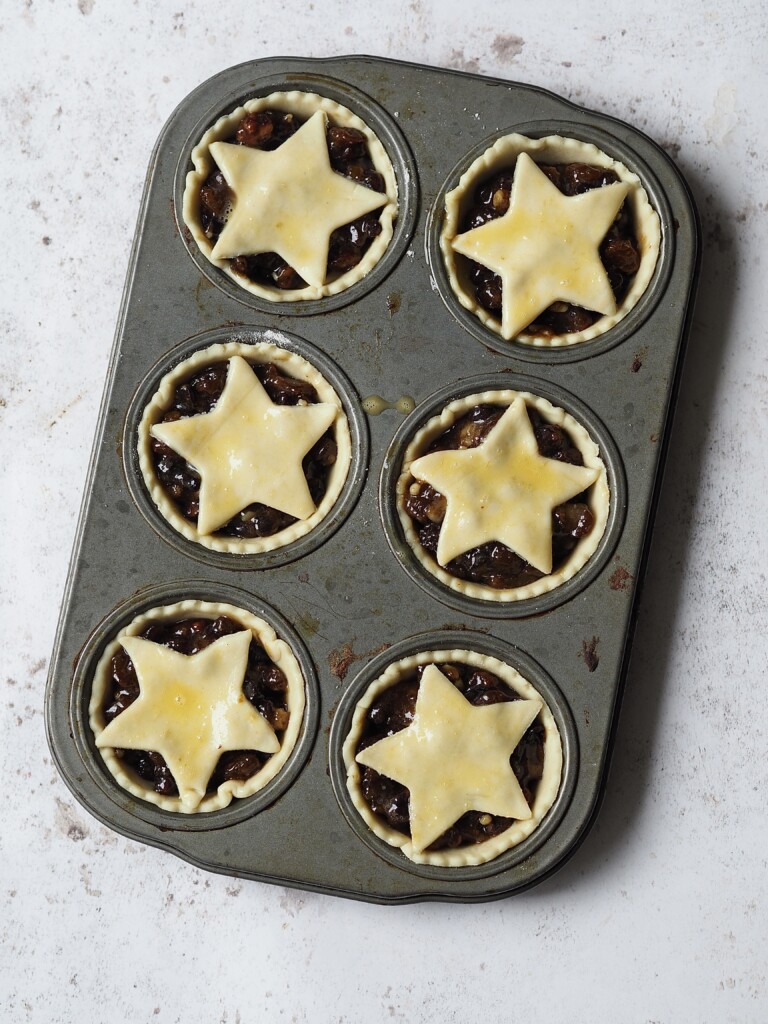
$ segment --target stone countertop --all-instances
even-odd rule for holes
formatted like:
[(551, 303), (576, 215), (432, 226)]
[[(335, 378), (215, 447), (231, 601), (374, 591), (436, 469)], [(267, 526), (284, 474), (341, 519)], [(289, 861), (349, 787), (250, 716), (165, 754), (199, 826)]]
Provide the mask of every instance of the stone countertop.
[[(767, 377), (763, 320), (768, 314), (764, 261), (768, 216), (765, 188), (768, 14), (760, 0), (714, 4), (649, 2), (630, 19), (617, 4), (551, 2), (546, 9), (478, 0), (471, 10), (456, 0), (395, 2), (366, 11), (351, 2), (205, 3), (7, 0), (2, 21), (3, 192), (21, 229), (9, 233), (0, 314), (3, 338), (0, 386), (2, 530), (2, 766), (9, 785), (0, 844), (0, 1006), (7, 1021), (127, 1020), (168, 1022), (277, 1020), (349, 1022), (518, 1019), (517, 1006), (547, 1022), (764, 1022), (768, 1017), (766, 966), (768, 715), (757, 693), (767, 674), (764, 517)], [(559, 873), (526, 894), (495, 903), (384, 908), (213, 875), (110, 832), (76, 804), (51, 763), (42, 726), (44, 685), (147, 162), (159, 130), (178, 102), (201, 81), (235, 62), (281, 54), (324, 55), (368, 53), (528, 82), (630, 122), (650, 135), (678, 162), (694, 193), (703, 223), (703, 271), (611, 772), (601, 816), (583, 846)]]

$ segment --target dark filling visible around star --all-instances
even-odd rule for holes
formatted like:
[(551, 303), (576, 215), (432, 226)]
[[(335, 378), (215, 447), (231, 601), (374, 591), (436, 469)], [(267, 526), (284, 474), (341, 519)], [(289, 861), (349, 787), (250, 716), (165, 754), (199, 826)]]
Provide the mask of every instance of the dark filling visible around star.
[[(246, 697), (273, 728), (280, 739), (288, 725), (290, 716), (287, 703), (287, 681), (283, 672), (269, 658), (263, 647), (253, 638), (250, 645), (243, 690)], [(185, 655), (194, 655), (224, 636), (242, 631), (244, 627), (226, 616), (214, 619), (196, 618), (150, 624), (138, 635)], [(117, 717), (139, 697), (139, 683), (133, 663), (122, 647), (110, 662), (110, 677), (104, 701), (104, 717), (107, 724)], [(151, 783), (156, 792), (165, 796), (178, 796), (176, 783), (162, 755), (152, 751), (115, 749), (115, 754), (143, 779)], [(245, 781), (261, 769), (270, 758), (271, 754), (255, 751), (239, 750), (222, 753), (207, 786), (207, 792), (214, 792), (224, 782), (230, 780)]]
[[(443, 567), (450, 575), (500, 590), (523, 587), (547, 575), (532, 566), (503, 543), (492, 541), (463, 553)], [(564, 564), (580, 539), (590, 533), (594, 525), (594, 516), (589, 506), (587, 491), (554, 508), (552, 518), (553, 573)], [(407, 493), (404, 504), (422, 546), (435, 560), (441, 528), (446, 512), (446, 498), (425, 482), (415, 481)], [(434, 440), (422, 455), (437, 451), (475, 448), (480, 445), (508, 407), (482, 403), (470, 410)], [(583, 465), (583, 457), (568, 433), (561, 427), (545, 420), (535, 408), (527, 407), (540, 455), (574, 465)]]
[[(625, 200), (600, 246), (600, 256), (607, 273), (617, 304), (623, 299), (640, 265), (640, 253), (629, 203)], [(504, 215), (509, 207), (514, 171), (510, 169), (498, 173), (480, 184), (475, 190), (473, 205), (461, 223), (460, 232), (465, 232)], [(540, 168), (565, 196), (573, 196), (620, 181), (617, 174), (609, 169), (576, 163), (562, 164), (538, 164)], [(603, 314), (564, 302), (555, 302), (545, 310), (525, 329), (526, 333), (548, 336), (580, 332), (595, 323)], [(502, 307), (502, 280), (493, 271), (469, 259), (469, 276), (478, 304), (500, 319)]]
[[(387, 689), (374, 701), (368, 712), (356, 753), (409, 726), (413, 721), (420, 681), (426, 666), (418, 666), (413, 673)], [(406, 787), (368, 767), (360, 766), (361, 793), (372, 811), (396, 831), (410, 836), (409, 800), (410, 794)], [(451, 662), (437, 665), (472, 705), (477, 707), (522, 699), (495, 674), (461, 662)], [(532, 806), (544, 767), (544, 727), (538, 717), (526, 731), (510, 758), (510, 764), (528, 805)], [(453, 825), (428, 847), (429, 852), (481, 843), (503, 832), (513, 824), (515, 819), (492, 815), (479, 810), (471, 810), (460, 817)]]
[[(334, 125), (329, 121), (325, 132), (332, 169), (375, 192), (385, 193), (386, 188), (383, 176), (376, 169), (370, 156), (365, 134), (358, 129)], [(335, 230), (331, 233), (326, 276), (327, 280), (337, 277), (359, 264), (373, 240), (381, 233), (380, 209)], [(265, 110), (244, 115), (232, 136), (223, 141), (262, 150), (276, 150), (301, 127), (305, 120), (291, 113), (274, 110)], [(232, 271), (254, 282), (286, 290), (306, 288), (306, 282), (276, 252), (237, 256), (228, 262)], [(217, 166), (202, 184), (199, 195), (201, 226), (207, 238), (214, 244), (222, 231), (235, 197)]]
[[(150, 438), (150, 453), (157, 477), (180, 514), (191, 523), (196, 523), (199, 512), (200, 477), (191, 465), (172, 449), (156, 438)], [(171, 422), (185, 417), (211, 412), (223, 391), (228, 373), (228, 362), (220, 362), (196, 371), (176, 386), (170, 405), (159, 422)], [(294, 517), (259, 502), (248, 506), (215, 532), (214, 536), (244, 539), (271, 536), (296, 522)], [(315, 388), (308, 382), (287, 376), (272, 363), (250, 364), (274, 404), (296, 406), (301, 400), (312, 405), (320, 401)], [(302, 465), (313, 502), (318, 505), (326, 493), (329, 476), (337, 457), (337, 445), (331, 427), (305, 456)]]

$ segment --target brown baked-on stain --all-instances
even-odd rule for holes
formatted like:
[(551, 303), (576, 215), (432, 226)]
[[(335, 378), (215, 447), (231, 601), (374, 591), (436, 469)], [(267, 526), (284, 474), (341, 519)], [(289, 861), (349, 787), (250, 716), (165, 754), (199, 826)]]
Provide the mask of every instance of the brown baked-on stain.
[(346, 641), (339, 648), (332, 650), (328, 656), (328, 663), (331, 671), (340, 681), (344, 680), (352, 664), (356, 662), (383, 652), (391, 646), (389, 643), (384, 643), (366, 652), (359, 654), (355, 653), (351, 643)]
[(630, 369), (632, 373), (637, 373), (642, 367), (642, 361), (637, 354), (635, 357), (631, 365)]
[(622, 566), (618, 566), (609, 579), (609, 584), (612, 590), (619, 591), (627, 591), (630, 582), (634, 577)]
[(393, 292), (388, 294), (386, 302), (390, 317), (392, 317), (399, 311), (401, 304), (401, 293), (397, 292)]
[(596, 650), (599, 643), (599, 637), (593, 636), (590, 641), (582, 640), (582, 656), (587, 668), (590, 673), (593, 673), (597, 668), (600, 660)]
[(488, 634), (491, 630), (487, 627), (479, 627), (472, 625), (471, 626), (464, 623), (444, 623), (440, 628), (441, 630), (452, 631), (467, 631), (484, 633)]

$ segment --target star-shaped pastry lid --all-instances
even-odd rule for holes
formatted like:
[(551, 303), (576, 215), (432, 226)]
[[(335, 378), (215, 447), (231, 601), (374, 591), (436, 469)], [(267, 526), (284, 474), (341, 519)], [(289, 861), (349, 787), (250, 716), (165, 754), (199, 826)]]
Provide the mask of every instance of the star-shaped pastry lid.
[(436, 665), (429, 665), (422, 675), (412, 724), (404, 729), (373, 744), (357, 754), (356, 761), (408, 787), (411, 840), (415, 852), (422, 852), (466, 812), (472, 810), (523, 820), (532, 816), (510, 764), (510, 758), (520, 740), (543, 706), (540, 700), (520, 700), (479, 707), (471, 705)]
[[(106, 646), (95, 668), (89, 704), (89, 723), (106, 768), (120, 788), (139, 800), (136, 811), (140, 815), (145, 802), (172, 813), (188, 812), (201, 791), (208, 764), (196, 764), (197, 735), (213, 737), (218, 748), (220, 738), (238, 750), (262, 751), (270, 756), (249, 777), (226, 778), (199, 800), (195, 813), (209, 813), (226, 807), (234, 800), (253, 796), (268, 787), (275, 793), (287, 784), (284, 768), (298, 746), (305, 716), (307, 683), (294, 652), (267, 621), (242, 608), (227, 603), (190, 598), (168, 605), (149, 608), (126, 625)], [(186, 751), (178, 753), (190, 763), (181, 770), (183, 786), (186, 770), (200, 771), (183, 805), (181, 796), (157, 792), (153, 783), (138, 775), (120, 753), (120, 744), (142, 743), (137, 749), (165, 750), (172, 761), (179, 726), (191, 739)], [(279, 747), (274, 754), (274, 732), (242, 692), (249, 654), (250, 638), (256, 640), (287, 682), (279, 703), (290, 714), (286, 728), (279, 730)], [(177, 636), (176, 627), (203, 619), (213, 622), (223, 616), (233, 622), (240, 631), (226, 635), (194, 655), (184, 655), (148, 641), (143, 635), (149, 627), (161, 626), (161, 636), (167, 627)], [(140, 694), (136, 701), (108, 723), (107, 711), (115, 702), (115, 658), (122, 662), (126, 651), (139, 670)], [(161, 719), (133, 709), (146, 694), (169, 726), (160, 736)], [(160, 679), (155, 679), (154, 659), (160, 658)], [(118, 736), (118, 728), (133, 733), (135, 726), (136, 736)], [(203, 731), (190, 723), (200, 714)], [(199, 701), (190, 687), (199, 682)], [(182, 693), (174, 694), (173, 683), (182, 684)], [(138, 639), (138, 654), (131, 646)], [(168, 659), (164, 651), (178, 656)], [(247, 813), (256, 812), (252, 804)], [(125, 806), (125, 792), (120, 801)]]
[[(234, 110), (220, 117), (203, 135), (191, 153), (193, 169), (187, 172), (182, 207), (183, 220), (196, 247), (191, 247), (194, 256), (198, 249), (205, 260), (213, 264), (241, 289), (269, 302), (289, 302), (315, 300), (339, 294), (364, 279), (385, 255), (393, 238), (395, 221), (398, 215), (398, 185), (394, 167), (387, 151), (375, 131), (351, 110), (325, 96), (298, 90), (279, 91), (250, 99)], [(316, 242), (303, 273), (307, 284), (301, 287), (279, 288), (272, 281), (249, 277), (233, 269), (233, 260), (212, 255), (215, 245), (204, 226), (201, 193), (210, 175), (218, 169), (211, 148), (219, 143), (230, 144), (246, 116), (268, 112), (288, 114), (307, 123), (320, 111), (334, 127), (353, 129), (364, 136), (367, 152), (374, 169), (384, 180), (384, 193), (376, 193), (358, 184), (359, 192), (353, 189), (353, 196), (375, 199), (374, 212), (380, 228), (376, 236), (365, 245), (360, 261), (348, 269), (327, 274), (327, 261), (323, 255), (331, 229), (323, 236), (308, 237), (308, 242)], [(356, 183), (335, 173), (339, 181), (330, 182), (333, 188), (347, 189)], [(312, 159), (323, 161), (328, 160), (326, 140), (322, 139), (325, 152), (319, 146), (311, 155)], [(278, 149), (260, 154), (267, 157), (277, 157), (287, 143)], [(348, 208), (341, 226), (355, 219)], [(298, 163), (290, 169), (293, 176), (303, 173)], [(300, 251), (291, 257), (299, 264), (304, 261)], [(312, 276), (322, 284), (311, 284), (308, 279)], [(280, 247), (273, 238), (268, 245)], [(317, 131), (316, 124), (309, 133)], [(318, 226), (313, 218), (309, 223)]]
[(254, 750), (274, 755), (281, 747), (272, 728), (245, 696), (242, 688), (252, 636), (250, 629), (221, 638), (195, 655), (185, 655), (138, 636), (124, 637), (119, 641), (135, 667), (140, 689), (139, 697), (96, 736), (98, 748), (121, 748), (156, 751), (163, 756), (177, 784), (182, 811), (194, 812), (206, 794), (207, 785), (222, 753), (231, 750)]
[(505, 214), (455, 237), (451, 243), (453, 250), (496, 272), (502, 280), (502, 336), (508, 340), (517, 336), (544, 310), (556, 301), (563, 301), (608, 315), (616, 313), (615, 298), (599, 254), (599, 246), (626, 197), (629, 187), (626, 182), (618, 182), (574, 196), (565, 196), (546, 176), (526, 152), (517, 157), (509, 206)]
[(552, 513), (554, 508), (590, 487), (600, 475), (597, 469), (549, 459), (540, 454), (523, 397), (518, 395), (479, 446), (475, 448), (431, 452), (412, 461), (410, 472), (414, 477), (429, 484), (446, 497), (447, 509), (438, 540), (437, 561), (442, 567), (459, 555), (491, 541), (502, 542), (544, 574), (552, 572)]
[(325, 402), (302, 406), (278, 406), (272, 402), (249, 363), (239, 355), (230, 358), (225, 388), (212, 412), (154, 425), (150, 433), (187, 460), (201, 476), (198, 529), (201, 534), (211, 534), (249, 504), (260, 502), (303, 521), (313, 515), (315, 508), (302, 467), (302, 459), (333, 423), (340, 411), (335, 404)]
[[(532, 835), (549, 812), (559, 792), (563, 767), (563, 750), (556, 719), (536, 688), (508, 663), (478, 650), (452, 648), (444, 650), (423, 650), (391, 662), (373, 681), (366, 681), (366, 671), (339, 708), (351, 700), (355, 707), (343, 750), (347, 789), (353, 808), (376, 839), (398, 849), (413, 863), (455, 868), (487, 863)], [(423, 727), (430, 724), (429, 715), (420, 717), (420, 724), (406, 743), (429, 744), (432, 739), (446, 743), (442, 765), (435, 759), (433, 783), (439, 788), (444, 777), (457, 785), (456, 820), (464, 814), (463, 805), (484, 802), (481, 786), (476, 785), (490, 767), (484, 754), (493, 749), (502, 788), (494, 790), (499, 781), (490, 783), (493, 801), (511, 799), (524, 817), (513, 819), (509, 827), (485, 839), (454, 847), (417, 850), (413, 839), (373, 810), (364, 792), (361, 768), (379, 748), (379, 741), (366, 748), (362, 742), (369, 733), (372, 709), (390, 688), (411, 680), (420, 667), (423, 672), (416, 703), (420, 705), (426, 695), (436, 727), (428, 737)], [(543, 739), (541, 777), (532, 794), (532, 804), (520, 803), (514, 784), (506, 788), (510, 771), (510, 752), (515, 749), (514, 733), (527, 728), (522, 721), (502, 721), (510, 712), (485, 717), (483, 712), (502, 705), (472, 706), (446, 678), (448, 663), (460, 669), (460, 674), (471, 675), (473, 668), (492, 674), (520, 700), (503, 706), (527, 705), (536, 721), (537, 739)], [(420, 787), (419, 779), (411, 776), (405, 757), (403, 773), (396, 762), (405, 735), (392, 733), (385, 739), (401, 741), (392, 743), (390, 753), (383, 747), (388, 769), (412, 795)], [(470, 766), (457, 773), (451, 766), (455, 747)], [(431, 771), (427, 755), (416, 754), (416, 761), (426, 773)], [(419, 843), (429, 840), (432, 825), (420, 836), (416, 827)], [(452, 728), (460, 731), (455, 745), (450, 738)], [(442, 809), (442, 799), (438, 794), (436, 808)], [(480, 816), (491, 812), (471, 808)], [(512, 714), (526, 714), (520, 706)], [(477, 756), (477, 767), (471, 767), (473, 756)], [(443, 715), (444, 697), (449, 702)], [(411, 809), (411, 830), (415, 828)], [(374, 733), (381, 736), (378, 723)], [(416, 818), (423, 817), (417, 807)]]
[[(496, 335), (522, 344), (549, 347), (569, 346), (590, 340), (610, 330), (639, 302), (652, 280), (661, 249), (661, 223), (638, 174), (593, 144), (557, 135), (531, 138), (514, 132), (498, 138), (470, 162), (455, 187), (445, 194), (445, 216), (438, 240), (451, 289), (460, 303)], [(538, 296), (539, 284), (523, 280), (516, 310), (508, 305), (511, 300), (509, 282), (503, 279), (504, 264), (496, 271), (493, 251), (486, 254), (486, 264), (480, 251), (468, 251), (467, 256), (502, 276), (503, 305), (502, 316), (485, 308), (469, 275), (462, 242), (456, 242), (506, 219), (505, 215), (472, 231), (463, 231), (467, 215), (474, 205), (477, 188), (500, 174), (508, 175), (515, 167), (521, 154), (541, 165), (581, 164), (610, 171), (626, 189), (625, 203), (632, 222), (632, 231), (640, 256), (640, 265), (619, 300), (612, 299), (615, 311), (598, 315), (591, 324), (578, 330), (554, 333), (531, 326), (541, 313), (531, 313), (533, 296)], [(545, 235), (540, 235), (537, 245), (523, 236), (514, 241), (520, 248), (523, 259), (518, 270), (525, 272), (538, 264), (539, 258), (546, 255)], [(577, 303), (591, 304), (593, 313), (600, 313), (598, 296), (580, 293), (585, 280), (590, 291), (589, 274), (582, 271)], [(523, 235), (536, 217), (536, 211), (530, 206), (511, 212), (523, 226)], [(504, 244), (506, 227), (496, 226), (487, 238), (494, 240), (488, 249)], [(576, 205), (565, 210), (579, 210), (583, 196), (557, 197), (550, 191), (555, 206), (578, 200)], [(599, 283), (600, 273), (594, 262), (594, 245), (587, 246), (586, 271), (591, 263)], [(552, 224), (552, 241), (558, 253), (567, 251), (570, 240), (561, 248), (556, 224)], [(541, 213), (543, 222), (549, 219), (547, 191), (539, 180), (544, 193)], [(614, 196), (619, 186), (611, 184), (592, 191), (589, 195), (611, 189)], [(546, 267), (543, 279), (545, 285), (556, 284)], [(608, 212), (603, 211), (603, 235), (610, 222)], [(480, 250), (483, 235), (473, 237)], [(545, 300), (550, 304), (561, 300), (556, 296)], [(604, 279), (598, 289), (606, 296)], [(519, 167), (514, 178), (519, 185)], [(539, 193), (534, 180), (534, 193)], [(512, 274), (514, 284), (518, 275)]]
[(331, 165), (326, 140), (326, 114), (318, 110), (296, 133), (272, 152), (219, 141), (210, 144), (210, 151), (234, 195), (234, 207), (212, 251), (213, 260), (276, 251), (310, 286), (321, 287), (325, 282), (330, 236), (334, 230), (385, 205), (388, 200), (386, 194), (376, 192), (334, 171)]

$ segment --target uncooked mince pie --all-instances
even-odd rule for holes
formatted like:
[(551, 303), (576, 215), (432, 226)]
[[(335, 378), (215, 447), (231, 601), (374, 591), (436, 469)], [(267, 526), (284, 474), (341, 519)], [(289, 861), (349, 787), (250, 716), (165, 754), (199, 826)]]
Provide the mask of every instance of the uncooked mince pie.
[(660, 249), (660, 222), (637, 175), (592, 144), (557, 136), (533, 139), (515, 133), (501, 138), (472, 163), (445, 201), (445, 220), (440, 242), (451, 286), (462, 305), (502, 338), (539, 346), (566, 346), (592, 339), (615, 325), (636, 305), (651, 281)]
[(453, 867), (485, 863), (521, 842), (536, 829), (553, 804), (559, 789), (562, 771), (562, 744), (554, 718), (537, 690), (513, 668), (495, 658), (469, 650), (427, 651), (393, 663), (370, 685), (357, 704), (343, 750), (348, 789), (354, 805), (372, 832), (416, 863)]
[(283, 768), (299, 737), (305, 702), (305, 683), (296, 656), (267, 622), (242, 609), (223, 603), (188, 600), (172, 605), (154, 608), (131, 621), (107, 646), (95, 670), (90, 703), (90, 723), (104, 763), (119, 785), (137, 797), (169, 811), (188, 813), (214, 811), (262, 789)]
[(396, 180), (392, 164), (380, 140), (358, 116), (334, 101), (310, 92), (278, 92), (251, 100), (219, 119), (204, 135), (191, 154), (193, 169), (187, 174), (182, 217), (203, 255), (247, 291), (272, 302), (315, 299), (341, 292), (364, 277), (382, 257), (391, 240), (398, 208)]
[(538, 395), (510, 390), (476, 393), (453, 401), (418, 430), (407, 448), (397, 486), (398, 515), (406, 538), (421, 564), (446, 586), (470, 597), (503, 602), (517, 601), (549, 592), (576, 574), (595, 552), (606, 527), (610, 502), (606, 470), (597, 445), (573, 416)]
[(288, 544), (309, 533), (326, 517), (342, 491), (352, 461), (349, 425), (338, 394), (318, 370), (301, 356), (269, 343), (232, 342), (207, 347), (185, 360), (165, 376), (143, 414), (138, 437), (139, 462), (148, 489), (160, 513), (180, 534), (210, 549), (239, 553), (266, 552)]

